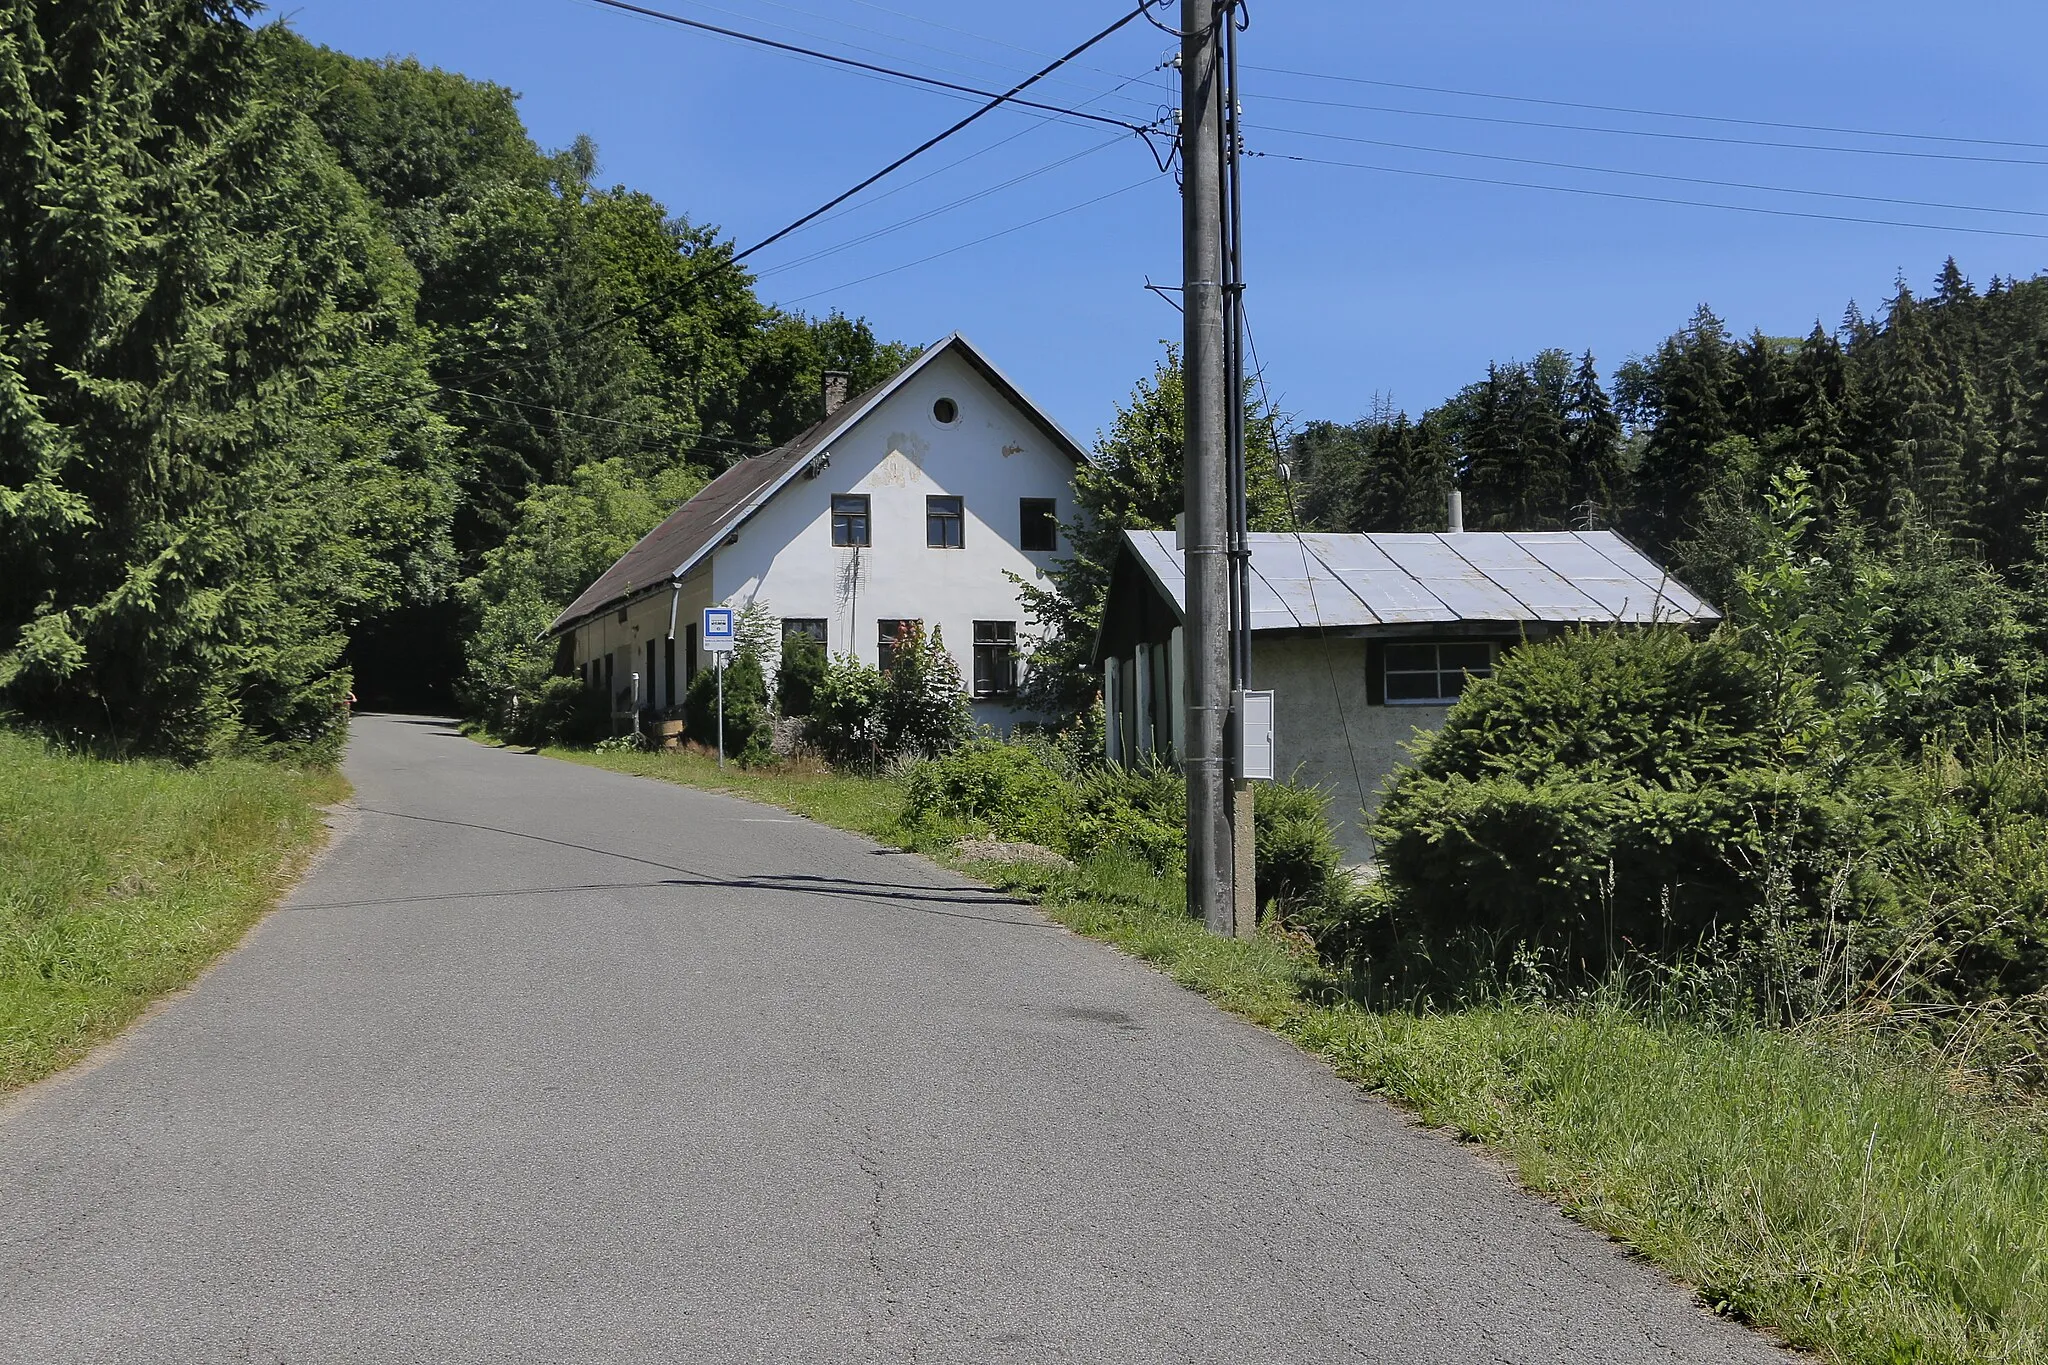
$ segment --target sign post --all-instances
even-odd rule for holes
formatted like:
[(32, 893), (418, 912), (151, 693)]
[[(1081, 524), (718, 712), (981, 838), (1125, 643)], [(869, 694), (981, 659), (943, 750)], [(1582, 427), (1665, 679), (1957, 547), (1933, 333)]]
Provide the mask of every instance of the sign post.
[(706, 607), (703, 612), (701, 636), (705, 648), (713, 654), (717, 677), (717, 746), (719, 767), (724, 767), (725, 757), (723, 739), (723, 672), (726, 659), (735, 647), (734, 612), (730, 607)]

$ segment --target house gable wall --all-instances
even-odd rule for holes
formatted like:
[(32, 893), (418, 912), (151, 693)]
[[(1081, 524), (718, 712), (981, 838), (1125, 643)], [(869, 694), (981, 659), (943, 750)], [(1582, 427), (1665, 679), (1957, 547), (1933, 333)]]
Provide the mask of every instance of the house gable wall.
[[(708, 598), (740, 606), (760, 600), (776, 618), (825, 618), (830, 652), (877, 663), (878, 620), (914, 618), (939, 629), (966, 682), (973, 682), (973, 623), (977, 620), (1015, 621), (1021, 641), (1027, 628), (1012, 573), (1029, 583), (1042, 582), (1046, 568), (1071, 552), (1062, 535), (1051, 552), (1019, 549), (1019, 499), (1051, 496), (1061, 519), (1071, 519), (1073, 463), (1042, 431), (955, 353), (930, 363), (824, 451), (831, 463), (816, 477), (795, 476), (738, 530), (737, 542), (714, 549)], [(830, 498), (839, 493), (864, 493), (870, 498), (871, 546), (855, 550), (831, 545)], [(961, 549), (930, 548), (926, 542), (926, 496), (961, 496), (965, 517)], [(1015, 717), (1007, 706), (977, 705), (977, 718), (1000, 725)], [(958, 404), (958, 421), (942, 427), (932, 412), (940, 397)]]

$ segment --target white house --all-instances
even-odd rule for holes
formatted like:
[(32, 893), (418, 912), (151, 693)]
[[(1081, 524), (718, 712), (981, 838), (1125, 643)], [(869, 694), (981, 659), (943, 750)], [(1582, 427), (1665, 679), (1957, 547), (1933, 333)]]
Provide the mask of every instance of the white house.
[(636, 673), (640, 706), (677, 707), (697, 669), (709, 663), (696, 637), (703, 607), (760, 603), (780, 620), (782, 637), (802, 631), (829, 650), (884, 667), (901, 627), (910, 621), (939, 632), (973, 694), (977, 721), (1005, 728), (1019, 716), (1012, 704), (1028, 634), (1015, 577), (1034, 583), (1068, 550), (1058, 522), (1072, 519), (1072, 479), (1084, 450), (965, 338), (954, 332), (876, 388), (847, 399), (843, 376), (827, 376), (824, 420), (777, 449), (730, 467), (618, 560), (556, 619), (548, 633), (572, 636), (574, 665), (590, 683), (631, 701)]
[[(1439, 534), (1250, 534), (1251, 689), (1274, 691), (1274, 759), (1280, 776), (1296, 775), (1332, 793), (1330, 813), (1348, 857), (1362, 863), (1372, 856), (1363, 818), (1418, 733), (1439, 727), (1469, 678), (1489, 675), (1502, 650), (1576, 626), (1625, 626), (1661, 622), (1697, 625), (1720, 619), (1716, 610), (1614, 532), (1459, 532)], [(1184, 558), (1172, 531), (1127, 531), (1114, 568), (1094, 658), (1103, 675), (1108, 755), (1113, 762), (1174, 761), (1184, 736)]]

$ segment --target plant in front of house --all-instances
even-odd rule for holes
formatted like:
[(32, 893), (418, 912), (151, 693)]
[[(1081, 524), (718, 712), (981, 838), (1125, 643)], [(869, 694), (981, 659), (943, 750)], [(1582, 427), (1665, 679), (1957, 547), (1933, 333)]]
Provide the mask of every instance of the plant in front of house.
[(972, 708), (958, 666), (944, 646), (942, 633), (936, 626), (928, 638), (916, 622), (905, 625), (895, 645), (882, 702), (883, 742), (888, 755), (928, 758), (951, 751), (966, 741), (973, 728)]

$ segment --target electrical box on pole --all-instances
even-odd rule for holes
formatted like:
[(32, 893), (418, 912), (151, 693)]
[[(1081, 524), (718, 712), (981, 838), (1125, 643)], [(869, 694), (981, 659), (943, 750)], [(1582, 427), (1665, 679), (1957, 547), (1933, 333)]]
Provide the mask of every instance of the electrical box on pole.
[(1276, 778), (1274, 694), (1271, 690), (1249, 690), (1238, 692), (1235, 710), (1237, 746), (1235, 776), (1242, 781), (1260, 780), (1271, 781)]

